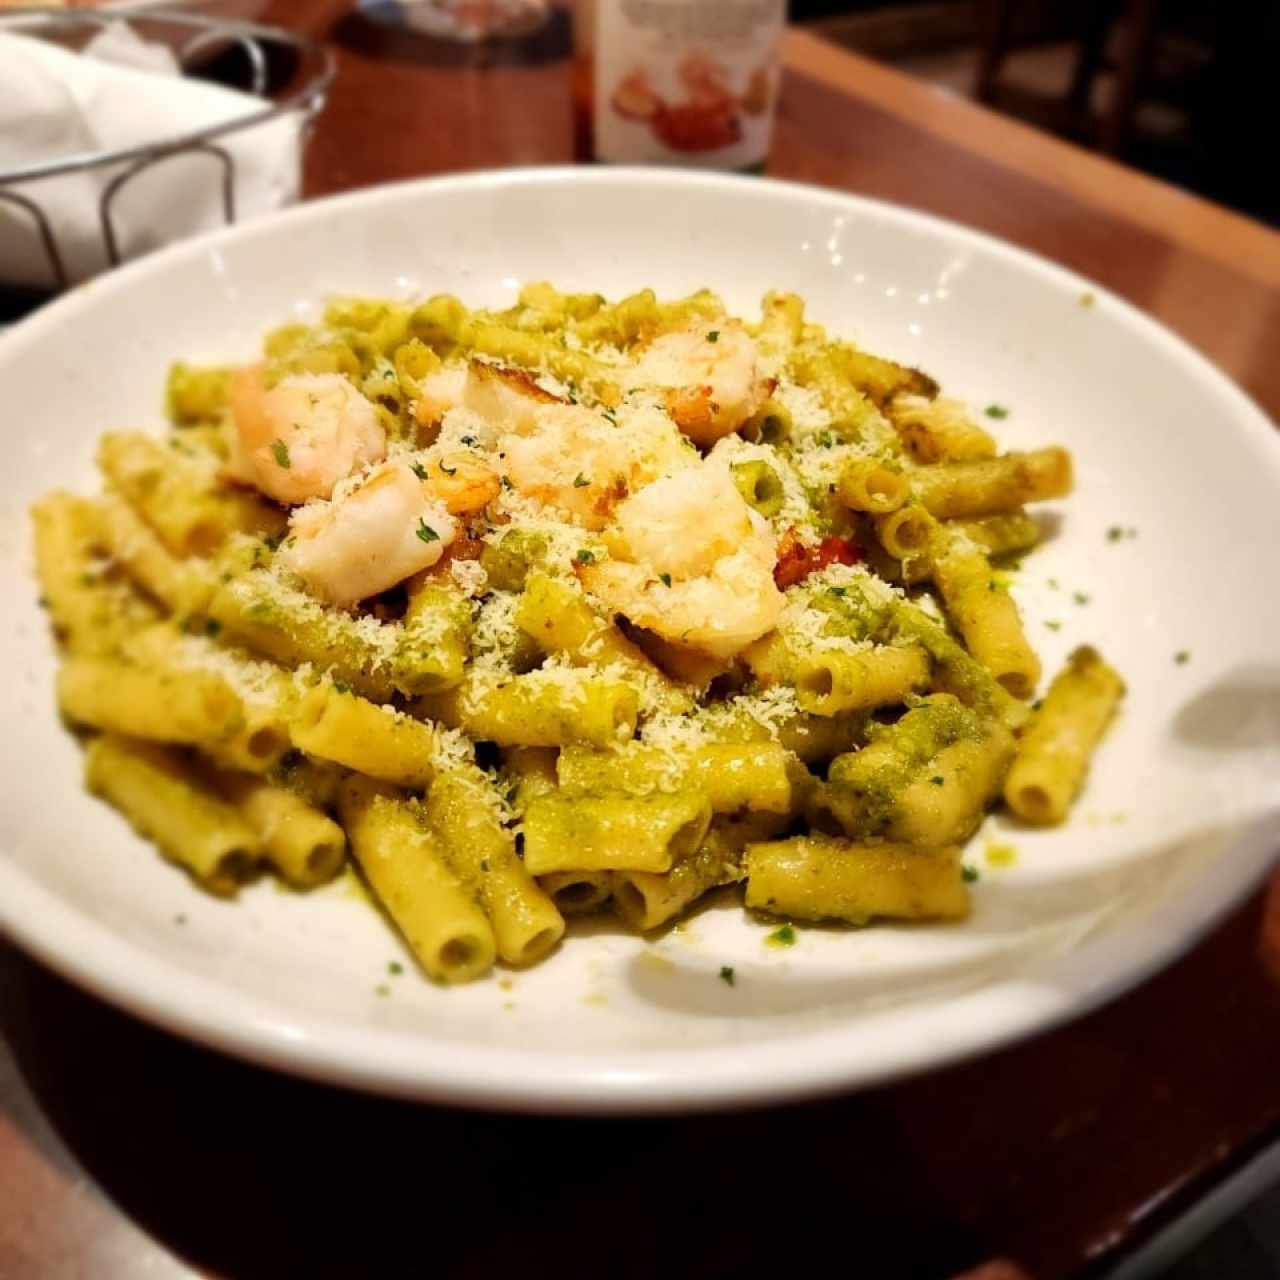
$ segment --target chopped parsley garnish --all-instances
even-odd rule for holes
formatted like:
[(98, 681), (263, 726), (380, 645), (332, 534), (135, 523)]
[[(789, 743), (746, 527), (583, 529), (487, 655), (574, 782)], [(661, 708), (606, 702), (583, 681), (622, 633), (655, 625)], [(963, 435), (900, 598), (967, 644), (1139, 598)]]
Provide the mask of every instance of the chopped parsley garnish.
[(477, 438), (471, 435), (464, 435), (460, 437), (460, 443), (465, 446), (470, 447), (475, 447), (478, 443)]
[(1049, 629), (1055, 632), (1061, 630), (1061, 622), (1056, 620), (1046, 620), (1044, 625)]
[(576, 558), (579, 564), (587, 564), (594, 561), (594, 554), (590, 550), (583, 548), (576, 553)]
[(262, 539), (263, 543), (269, 551), (273, 552), (277, 550), (282, 543), (285, 535), (283, 533), (266, 536)]
[(611, 425), (616, 427), (618, 424), (615, 410), (607, 407), (601, 410), (602, 414)]
[(980, 878), (980, 873), (976, 867), (966, 864), (962, 868), (962, 879), (967, 884), (977, 882)]
[(1075, 591), (1072, 597), (1074, 602), (1078, 605), (1087, 605), (1090, 601), (1090, 596), (1085, 592)]
[(397, 961), (391, 961), (388, 965), (388, 972), (395, 977), (401, 975), (404, 971), (402, 964)]
[(390, 995), (390, 988), (386, 983), (375, 986), (375, 994), (382, 998)]
[(513, 485), (509, 477), (503, 475), (501, 478), (501, 483), (503, 488), (509, 490), (513, 488)]
[(931, 784), (937, 786), (943, 786), (945, 781), (944, 777), (940, 775), (935, 775), (930, 778)]
[(987, 416), (993, 419), (1002, 420), (1008, 417), (1010, 412), (1008, 408), (994, 403), (988, 405), (984, 411)]
[(424, 518), (420, 518), (418, 525), (415, 531), (416, 536), (423, 542), (428, 544), (439, 541), (439, 535), (434, 529), (427, 525)]
[(796, 941), (796, 934), (792, 925), (788, 924), (782, 926), (766, 937), (766, 944), (775, 947), (791, 947)]
[(672, 584), (672, 576), (668, 573), (664, 572), (659, 575), (659, 579), (665, 586), (670, 587)]
[(285, 469), (289, 469), (291, 464), (288, 448), (282, 439), (277, 438), (272, 442), (271, 449), (275, 461), (280, 468)]
[(720, 331), (716, 330), (711, 330), (706, 335), (706, 341), (709, 343), (716, 343), (720, 335)]
[(719, 979), (732, 988), (735, 984), (735, 971), (732, 966), (722, 965), (719, 970)]
[(1190, 652), (1186, 650), (1180, 650), (1174, 655), (1174, 660), (1177, 665), (1185, 665), (1190, 659)]
[(352, 686), (340, 678), (335, 677), (331, 680), (334, 691), (340, 694), (350, 694), (352, 691)]
[(439, 465), (442, 473), (451, 476), (455, 475), (457, 471), (457, 467), (449, 468), (442, 460)]
[(428, 473), (426, 468), (420, 462), (414, 462), (409, 465), (414, 474), (419, 480), (424, 481), (428, 480)]
[(829, 594), (835, 597), (842, 598), (846, 596), (847, 592), (847, 588), (842, 586), (834, 586), (827, 589), (828, 593)]
[(834, 435), (829, 431), (823, 431), (816, 436), (817, 443), (824, 448), (829, 448), (834, 446)]
[(1043, 704), (1043, 699), (1036, 699), (1031, 705), (1031, 710), (1035, 712), (1040, 710)]
[(1118, 526), (1111, 526), (1107, 532), (1107, 537), (1108, 541), (1115, 542), (1122, 540), (1124, 536), (1124, 531), (1122, 527)]
[(207, 635), (211, 638), (216, 637), (220, 632), (222, 628), (222, 624), (216, 619), (212, 618), (207, 618), (205, 624), (205, 630)]
[(577, 488), (588, 487), (591, 482), (583, 473), (579, 473), (575, 478), (573, 482), (573, 487)]

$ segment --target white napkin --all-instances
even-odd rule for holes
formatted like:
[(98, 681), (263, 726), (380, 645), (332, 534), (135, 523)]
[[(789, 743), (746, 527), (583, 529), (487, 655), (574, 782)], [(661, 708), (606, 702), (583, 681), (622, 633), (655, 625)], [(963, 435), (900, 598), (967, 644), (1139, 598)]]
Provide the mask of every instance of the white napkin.
[[(180, 69), (169, 48), (143, 41), (124, 23), (113, 23), (77, 54), (38, 38), (0, 32), (0, 172), (35, 162), (153, 142), (251, 113), (263, 106), (260, 99), (224, 87), (180, 77)], [(224, 225), (221, 162), (205, 154), (184, 154), (152, 165), (122, 186), (111, 207), (123, 261), (199, 230)], [(302, 115), (296, 112), (215, 140), (232, 158), (237, 223), (296, 200), (300, 181)], [(70, 281), (82, 280), (108, 267), (99, 218), (99, 196), (121, 166), (34, 180), (8, 188), (37, 203), (52, 226)], [(51, 272), (31, 216), (13, 203), (0, 199), (0, 283), (37, 288), (52, 286)]]

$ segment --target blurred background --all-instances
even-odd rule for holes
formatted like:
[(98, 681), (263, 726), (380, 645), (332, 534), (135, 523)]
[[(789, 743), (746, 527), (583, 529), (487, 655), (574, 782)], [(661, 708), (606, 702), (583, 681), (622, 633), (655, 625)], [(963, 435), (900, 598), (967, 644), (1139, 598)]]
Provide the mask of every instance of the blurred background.
[(793, 20), (812, 27), (828, 39), (1071, 140), (1103, 150), (1126, 163), (1275, 224), (1280, 223), (1280, 185), (1265, 154), (1267, 123), (1276, 120), (1274, 69), (1280, 62), (1280, 5), (1267, 0), (1045, 0), (792, 0)]

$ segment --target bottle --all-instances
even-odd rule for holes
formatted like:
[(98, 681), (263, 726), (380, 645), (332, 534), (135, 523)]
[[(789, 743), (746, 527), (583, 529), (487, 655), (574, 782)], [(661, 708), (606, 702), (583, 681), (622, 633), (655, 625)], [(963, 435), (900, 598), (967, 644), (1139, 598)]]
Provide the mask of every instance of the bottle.
[(779, 47), (786, 16), (786, 0), (576, 0), (573, 85), (577, 158), (610, 163), (681, 165), (762, 173), (768, 153), (779, 79)]

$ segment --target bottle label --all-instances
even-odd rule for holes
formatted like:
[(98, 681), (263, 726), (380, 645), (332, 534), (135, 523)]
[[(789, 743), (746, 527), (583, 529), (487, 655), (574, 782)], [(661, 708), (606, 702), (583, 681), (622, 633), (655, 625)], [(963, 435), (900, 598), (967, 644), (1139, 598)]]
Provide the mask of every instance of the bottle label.
[(734, 169), (762, 163), (767, 158), (778, 83), (778, 46), (785, 18), (786, 0), (596, 0), (594, 110), (596, 158), (607, 162), (677, 164)]

